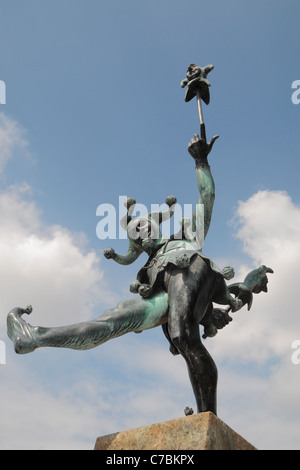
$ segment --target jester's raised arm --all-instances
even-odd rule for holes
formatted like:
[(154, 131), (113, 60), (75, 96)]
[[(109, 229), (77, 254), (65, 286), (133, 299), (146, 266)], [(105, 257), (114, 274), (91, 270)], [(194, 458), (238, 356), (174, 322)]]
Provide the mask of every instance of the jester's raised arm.
[[(215, 135), (208, 144), (206, 140), (205, 125), (201, 124), (201, 138), (197, 133), (188, 145), (188, 150), (190, 154), (194, 159), (196, 165), (195, 169), (197, 178), (197, 185), (200, 193), (198, 201), (198, 204), (203, 204), (204, 208), (204, 240), (206, 236), (210, 225), (212, 214), (215, 197), (215, 185), (207, 158), (212, 148), (215, 141), (219, 136)], [(196, 232), (196, 209), (193, 215), (193, 231)]]

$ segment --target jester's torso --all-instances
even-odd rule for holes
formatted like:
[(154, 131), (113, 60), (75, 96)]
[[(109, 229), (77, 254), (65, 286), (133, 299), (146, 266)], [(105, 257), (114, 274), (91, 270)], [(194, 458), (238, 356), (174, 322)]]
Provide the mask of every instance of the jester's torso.
[(146, 264), (138, 271), (137, 280), (140, 284), (148, 284), (152, 294), (155, 289), (167, 267), (172, 265), (182, 269), (186, 269), (190, 266), (191, 261), (194, 256), (199, 256), (207, 262), (213, 271), (224, 277), (222, 270), (212, 261), (202, 253), (201, 249), (198, 247), (196, 242), (185, 240), (168, 240), (164, 245), (160, 247), (154, 255), (150, 256)]

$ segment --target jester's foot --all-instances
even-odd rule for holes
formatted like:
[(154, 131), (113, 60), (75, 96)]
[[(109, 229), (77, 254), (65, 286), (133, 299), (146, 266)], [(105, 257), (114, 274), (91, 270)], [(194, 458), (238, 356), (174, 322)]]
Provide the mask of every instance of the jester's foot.
[(149, 298), (151, 296), (152, 290), (150, 285), (146, 284), (141, 284), (138, 290), (139, 294), (144, 298)]
[(237, 298), (233, 298), (230, 300), (230, 304), (232, 312), (235, 312), (239, 310), (243, 307), (244, 304), (242, 300)]
[(9, 337), (13, 342), (16, 353), (21, 354), (25, 354), (31, 352), (37, 348), (37, 344), (34, 339), (33, 332), (33, 327), (24, 321), (21, 317), (24, 313), (29, 314), (32, 312), (32, 307), (28, 306), (26, 309), (18, 308), (13, 309), (7, 316), (7, 332)]
[(148, 298), (151, 296), (152, 290), (151, 286), (148, 284), (141, 284), (140, 281), (136, 280), (130, 284), (130, 292), (134, 293), (138, 293), (144, 298)]
[(217, 327), (213, 324), (209, 324), (209, 325), (204, 326), (204, 334), (203, 336), (204, 338), (209, 337), (215, 337), (218, 332), (218, 331)]

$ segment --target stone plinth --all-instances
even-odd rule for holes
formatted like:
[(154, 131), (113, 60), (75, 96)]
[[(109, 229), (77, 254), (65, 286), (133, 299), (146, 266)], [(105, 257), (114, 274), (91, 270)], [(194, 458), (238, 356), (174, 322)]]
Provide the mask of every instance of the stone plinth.
[(211, 412), (204, 412), (176, 419), (121, 432), (103, 436), (97, 438), (94, 449), (97, 450), (257, 450), (252, 445), (228, 426)]

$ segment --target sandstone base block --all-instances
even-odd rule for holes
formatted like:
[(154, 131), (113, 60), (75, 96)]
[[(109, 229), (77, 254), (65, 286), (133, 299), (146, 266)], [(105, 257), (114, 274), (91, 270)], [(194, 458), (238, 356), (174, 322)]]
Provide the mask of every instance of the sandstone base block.
[(228, 426), (221, 420), (211, 412), (204, 412), (168, 421), (103, 436), (97, 438), (95, 445), (94, 450), (257, 450), (252, 445)]

